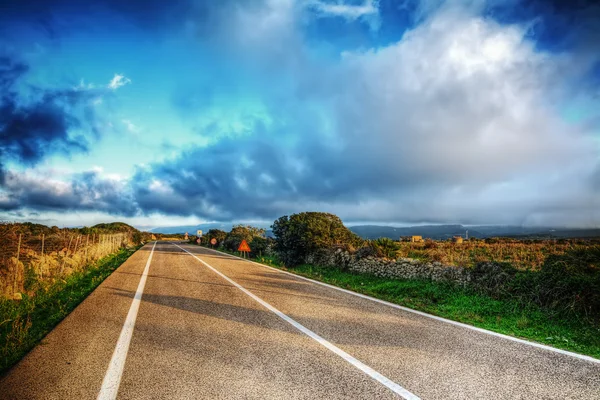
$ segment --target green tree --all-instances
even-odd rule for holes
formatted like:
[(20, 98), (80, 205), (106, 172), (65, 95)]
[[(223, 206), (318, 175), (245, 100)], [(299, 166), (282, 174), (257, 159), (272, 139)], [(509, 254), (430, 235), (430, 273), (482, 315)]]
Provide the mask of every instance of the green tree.
[(210, 245), (210, 242), (213, 238), (217, 240), (217, 246), (224, 242), (227, 236), (227, 232), (224, 231), (219, 229), (210, 229), (207, 233), (203, 238), (206, 238), (206, 243)]
[(293, 266), (304, 262), (306, 256), (317, 250), (329, 248), (336, 246), (345, 247), (360, 247), (364, 241), (344, 226), (340, 218), (333, 214), (318, 212), (304, 212), (288, 216), (283, 216), (275, 221), (272, 227), (276, 242), (276, 248), (280, 258), (286, 265)]
[(238, 225), (233, 227), (231, 231), (227, 235), (223, 242), (223, 246), (230, 251), (236, 251), (243, 240), (245, 240), (250, 244), (255, 237), (264, 237), (265, 233), (265, 229), (250, 226)]

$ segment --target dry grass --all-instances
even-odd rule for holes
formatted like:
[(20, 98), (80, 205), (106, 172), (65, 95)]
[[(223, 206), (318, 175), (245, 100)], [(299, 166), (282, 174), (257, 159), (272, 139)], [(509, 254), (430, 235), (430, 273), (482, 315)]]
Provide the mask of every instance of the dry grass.
[(0, 224), (0, 296), (11, 298), (20, 299), (23, 294), (34, 295), (41, 284), (65, 278), (75, 272), (80, 272), (98, 260), (116, 251), (120, 248), (131, 244), (131, 235), (123, 233), (82, 235), (78, 230), (64, 229), (53, 229), (47, 228), (44, 233), (34, 232), (26, 226), (19, 224)]
[(487, 241), (481, 240), (471, 240), (458, 244), (446, 241), (427, 241), (423, 243), (397, 242), (398, 247), (397, 256), (402, 257), (414, 258), (429, 261), (437, 261), (445, 264), (466, 267), (471, 267), (480, 262), (492, 261), (509, 263), (516, 268), (522, 270), (538, 270), (549, 255), (562, 255), (568, 251), (600, 246), (600, 242), (592, 240), (527, 240), (505, 239), (492, 239)]

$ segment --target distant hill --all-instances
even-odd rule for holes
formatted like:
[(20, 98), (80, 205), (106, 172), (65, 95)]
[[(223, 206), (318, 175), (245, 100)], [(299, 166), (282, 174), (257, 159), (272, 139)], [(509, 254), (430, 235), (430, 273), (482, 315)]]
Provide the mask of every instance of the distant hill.
[(206, 223), (208, 224), (192, 225), (181, 226), (161, 227), (157, 227), (146, 229), (146, 231), (155, 233), (174, 234), (183, 234), (187, 233), (195, 235), (197, 230), (201, 230), (205, 233), (212, 229), (218, 229), (223, 230), (227, 232), (231, 230), (234, 224), (230, 223)]
[(427, 238), (438, 240), (443, 240), (451, 238), (454, 236), (464, 236), (468, 229), (470, 237), (484, 237), (481, 233), (469, 227), (469, 228), (459, 225), (432, 225), (405, 227), (396, 227), (372, 225), (360, 225), (348, 227), (356, 234), (366, 239), (375, 239), (383, 237), (387, 237), (392, 239), (397, 240), (402, 236), (407, 236), (418, 235)]
[(492, 225), (486, 226), (441, 225), (411, 226), (413, 227), (396, 227), (372, 225), (360, 225), (349, 227), (353, 232), (366, 239), (376, 239), (382, 237), (386, 237), (396, 240), (403, 236), (419, 235), (429, 239), (442, 240), (448, 239), (454, 236), (465, 236), (467, 229), (469, 237), (485, 238), (490, 237), (540, 238), (600, 238), (600, 229), (571, 229), (555, 227), (531, 227), (509, 226), (496, 226)]
[(47, 236), (61, 232), (68, 232), (85, 235), (98, 234), (130, 233), (131, 234), (140, 232), (139, 230), (123, 222), (103, 223), (88, 227), (57, 228), (56, 226), (50, 227), (44, 225), (27, 222), (20, 223), (0, 223), (3, 228), (8, 230), (26, 235), (38, 236), (43, 234)]
[[(103, 232), (137, 232), (137, 229), (125, 223), (121, 222), (115, 222), (111, 223), (103, 223), (97, 224), (88, 228), (87, 229), (91, 230), (95, 230)], [(81, 229), (85, 229), (87, 228), (83, 228)]]

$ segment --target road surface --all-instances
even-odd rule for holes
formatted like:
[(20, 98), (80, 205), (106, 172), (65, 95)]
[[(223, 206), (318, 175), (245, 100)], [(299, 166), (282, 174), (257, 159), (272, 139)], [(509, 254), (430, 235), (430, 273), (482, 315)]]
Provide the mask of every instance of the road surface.
[(147, 244), (109, 277), (17, 365), (0, 378), (0, 397), (4, 399), (232, 399), (246, 398), (265, 399), (404, 398), (441, 399), (600, 399), (600, 363), (514, 341), (407, 311), (196, 246), (160, 242)]

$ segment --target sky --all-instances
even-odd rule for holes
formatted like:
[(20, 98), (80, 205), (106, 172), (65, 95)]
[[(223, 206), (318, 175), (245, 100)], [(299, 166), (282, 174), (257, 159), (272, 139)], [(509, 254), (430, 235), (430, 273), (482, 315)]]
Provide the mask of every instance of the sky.
[(600, 6), (593, 1), (525, 0), (229, 0), (136, 1), (6, 0), (0, 3), (0, 221), (28, 221), (61, 226), (78, 226), (118, 220), (145, 227), (220, 222), (271, 222), (278, 217), (304, 211), (332, 212), (348, 223), (443, 224), (447, 223), (587, 227), (600, 227)]

